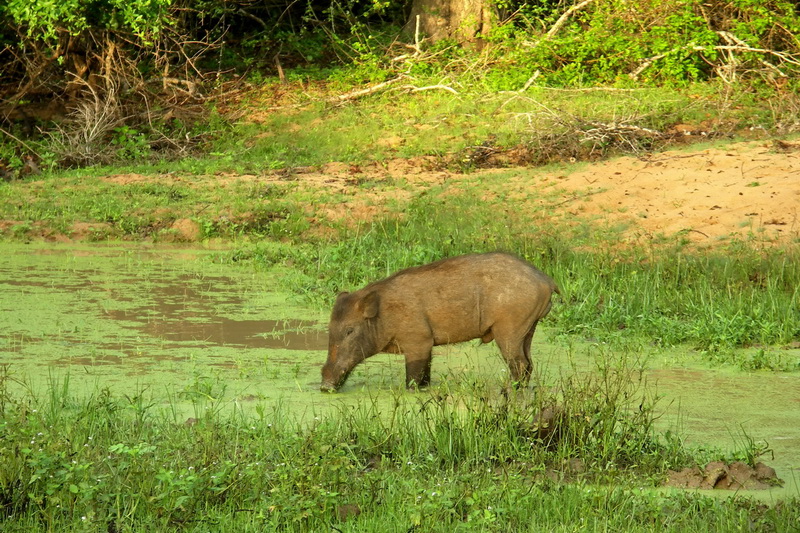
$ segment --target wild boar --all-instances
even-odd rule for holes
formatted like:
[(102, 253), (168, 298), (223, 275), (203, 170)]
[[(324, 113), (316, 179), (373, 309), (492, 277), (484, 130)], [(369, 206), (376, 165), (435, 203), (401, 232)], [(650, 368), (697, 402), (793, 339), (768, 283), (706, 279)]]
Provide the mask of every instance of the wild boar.
[(355, 366), (376, 353), (403, 353), (406, 361), (406, 386), (411, 387), (429, 385), (432, 347), (480, 338), (484, 344), (496, 340), (502, 355), (509, 367), (512, 380), (522, 386), (527, 385), (531, 372), (530, 345), (537, 323), (550, 312), (552, 294), (560, 292), (552, 279), (522, 259), (505, 253), (487, 253), (460, 256), (402, 270), (383, 280), (374, 282), (352, 293), (343, 292), (338, 295), (330, 318), (328, 358), (322, 369), (321, 391), (332, 392), (342, 386)]

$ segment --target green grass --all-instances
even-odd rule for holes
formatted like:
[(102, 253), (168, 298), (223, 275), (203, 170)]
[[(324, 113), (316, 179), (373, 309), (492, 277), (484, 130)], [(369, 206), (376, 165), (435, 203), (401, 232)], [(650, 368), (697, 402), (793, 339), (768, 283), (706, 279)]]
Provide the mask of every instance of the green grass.
[[(532, 162), (565, 161), (571, 157), (590, 158), (657, 149), (671, 142), (670, 129), (677, 124), (688, 124), (721, 138), (754, 131), (786, 134), (786, 125), (797, 121), (797, 104), (794, 98), (711, 82), (682, 88), (646, 87), (627, 89), (597, 87), (590, 90), (533, 86), (524, 92), (491, 90), (476, 83), (467, 73), (409, 79), (408, 86), (446, 85), (457, 91), (432, 90), (408, 94), (391, 90), (336, 105), (326, 100), (339, 93), (331, 84), (309, 99), (302, 83), (289, 86), (295, 95), (284, 108), (265, 113), (258, 94), (285, 93), (288, 89), (274, 80), (259, 85), (241, 106), (257, 114), (260, 120), (225, 121), (215, 114), (208, 122), (204, 140), (191, 157), (156, 159), (156, 152), (149, 158), (122, 160), (114, 167), (117, 172), (170, 173), (178, 174), (255, 173), (336, 162), (361, 163), (433, 155), (453, 166), (476, 146), (488, 146), (498, 150), (521, 148), (531, 151)], [(634, 126), (668, 134), (664, 139), (633, 137), (631, 144), (611, 141), (582, 143), (582, 133), (598, 124)], [(44, 139), (37, 150), (46, 155), (48, 148)], [(353, 90), (353, 86), (341, 87), (341, 94)]]
[[(224, 389), (202, 381), (178, 394), (194, 404), (194, 416), (187, 421), (174, 410), (159, 408), (143, 393), (120, 397), (104, 389), (80, 398), (71, 393), (69, 379), (51, 381), (48, 393), (12, 392), (10, 375), (0, 378), (0, 515), (5, 531), (250, 531), (279, 530), (404, 531), (417, 528), (427, 531), (559, 531), (590, 530), (729, 531), (733, 530), (786, 531), (800, 518), (800, 507), (794, 499), (770, 506), (735, 497), (720, 499), (682, 491), (653, 491), (669, 469), (709, 461), (709, 452), (687, 449), (672, 433), (659, 434), (653, 429), (655, 399), (640, 378), (635, 363), (609, 357), (591, 374), (571, 372), (531, 394), (494, 391), (479, 383), (440, 387), (412, 395), (399, 391), (391, 397), (362, 402), (301, 420), (279, 405), (258, 405), (253, 411), (225, 408)], [(543, 417), (543, 409), (555, 406), (556, 417)], [(746, 449), (722, 457), (747, 456)]]
[[(644, 246), (620, 246), (621, 228), (562, 220), (552, 202), (523, 213), (505, 188), (511, 174), (475, 175), (473, 182), (416, 189), (402, 180), (359, 179), (344, 194), (321, 187), (310, 191), (291, 182), (295, 168), (337, 162), (380, 165), (392, 159), (428, 156), (428, 165), (467, 173), (486, 164), (482, 153), (520, 147), (530, 165), (660, 149), (668, 141), (657, 136), (596, 143), (584, 143), (582, 134), (595, 123), (631, 125), (663, 132), (682, 122), (728, 137), (752, 129), (780, 135), (798, 121), (796, 97), (718, 83), (665, 88), (579, 90), (538, 87), (515, 93), (529, 77), (520, 70), (436, 69), (414, 71), (413, 85), (446, 84), (459, 94), (436, 90), (402, 95), (392, 90), (336, 106), (298, 96), (301, 106), (265, 113), (260, 122), (207, 125), (202, 157), (59, 172), (0, 184), (0, 221), (14, 221), (2, 238), (18, 240), (69, 232), (75, 222), (96, 224), (90, 239), (171, 240), (173, 221), (187, 217), (199, 226), (202, 238), (240, 239), (225, 259), (282, 268), (285, 283), (301, 298), (326, 308), (339, 290), (350, 290), (403, 268), (464, 252), (507, 250), (525, 257), (557, 280), (563, 293), (546, 321), (556, 335), (595, 339), (598, 365), (589, 371), (572, 369), (532, 391), (513, 393), (457, 379), (418, 394), (395, 392), (300, 418), (278, 403), (243, 410), (226, 398), (225, 384), (203, 378), (171, 394), (167, 408), (144, 392), (122, 396), (106, 389), (75, 396), (68, 381), (52, 379), (46, 391), (34, 390), (2, 371), (0, 380), (0, 518), (4, 531), (610, 531), (792, 531), (800, 520), (800, 502), (795, 498), (770, 505), (738, 496), (722, 498), (656, 489), (668, 470), (718, 459), (754, 461), (765, 448), (744, 435), (737, 450), (689, 449), (675, 433), (655, 430), (657, 397), (642, 379), (638, 363), (626, 360), (624, 346), (689, 344), (700, 349), (713, 362), (754, 370), (800, 371), (800, 360), (775, 348), (800, 338), (800, 259), (796, 243), (775, 247), (757, 240), (723, 244), (714, 250), (696, 250), (678, 235)], [(367, 223), (329, 221), (318, 203), (347, 212), (352, 191), (389, 191), (402, 188), (409, 194), (386, 203), (386, 216)], [(286, 174), (270, 183), (227, 180), (226, 173), (253, 174), (260, 180), (281, 169)], [(103, 178), (137, 172), (147, 180), (120, 185)], [(189, 420), (178, 406), (179, 400), (194, 410)]]
[[(675, 124), (689, 124), (712, 131), (713, 135), (729, 136), (754, 125), (770, 132), (797, 115), (789, 100), (784, 111), (777, 103), (771, 114), (763, 112), (763, 102), (745, 90), (731, 92), (730, 88), (712, 84), (698, 85), (681, 90), (661, 88), (576, 90), (533, 87), (523, 93), (490, 91), (471, 84), (469, 80), (456, 77), (452, 80), (420, 79), (412, 84), (418, 86), (450, 84), (459, 94), (438, 90), (402, 95), (389, 91), (336, 106), (322, 102), (304, 102), (302, 109), (271, 113), (258, 123), (242, 122), (218, 138), (209, 158), (178, 163), (178, 168), (196, 172), (252, 172), (341, 161), (358, 164), (400, 157), (437, 156), (450, 165), (474, 147), (483, 145), (502, 150), (521, 146), (533, 152), (536, 161), (562, 161), (576, 154), (585, 157), (578, 132), (595, 127), (597, 123), (630, 125), (666, 133)], [(598, 144), (593, 146), (592, 157), (635, 150), (642, 151), (663, 146), (669, 140), (664, 140), (630, 145)]]
[[(546, 320), (561, 332), (604, 341), (634, 337), (665, 346), (688, 343), (720, 359), (732, 347), (787, 344), (800, 337), (800, 259), (797, 248), (757, 248), (750, 243), (733, 242), (721, 250), (697, 252), (679, 239), (671, 243), (623, 249), (614, 246), (616, 230), (589, 233), (581, 226), (572, 228), (542, 220), (522, 220), (513, 212), (498, 210), (498, 204), (487, 204), (476, 194), (486, 186), (476, 184), (474, 194), (425, 194), (408, 204), (402, 216), (391, 216), (370, 224), (342, 228), (335, 238), (290, 246), (250, 245), (232, 254), (231, 259), (252, 258), (267, 266), (289, 261), (300, 272), (285, 279), (293, 290), (324, 306), (341, 290), (352, 290), (402, 268), (464, 253), (501, 250), (520, 254), (555, 279), (563, 294)], [(800, 370), (800, 361), (788, 359), (779, 365), (761, 364), (762, 369), (777, 365), (782, 370)]]
[[(505, 171), (416, 190), (404, 182), (373, 180), (348, 185), (343, 191), (306, 187), (290, 181), (219, 180), (207, 177), (185, 177), (180, 181), (136, 181), (121, 185), (93, 175), (51, 178), (29, 183), (13, 182), (0, 187), (0, 220), (18, 221), (5, 232), (12, 239), (49, 231), (69, 233), (74, 221), (96, 224), (89, 238), (100, 240), (110, 238), (176, 240), (172, 222), (187, 217), (198, 226), (201, 238), (249, 239), (226, 257), (233, 261), (252, 259), (264, 266), (290, 266), (293, 274), (284, 278), (290, 289), (308, 301), (327, 308), (336, 292), (355, 289), (405, 267), (463, 253), (502, 250), (519, 254), (556, 279), (563, 293), (548, 321), (562, 333), (603, 341), (634, 338), (664, 346), (686, 343), (705, 352), (715, 363), (731, 363), (747, 369), (799, 370), (797, 356), (782, 357), (777, 350), (743, 358), (731, 349), (739, 347), (788, 345), (800, 338), (800, 251), (791, 242), (779, 247), (753, 238), (717, 244), (716, 249), (696, 249), (680, 234), (645, 244), (619, 246), (625, 228), (561, 219), (558, 210), (558, 191), (545, 187), (534, 202), (518, 202), (507, 184), (520, 173)], [(386, 215), (366, 223), (334, 222), (324, 216), (320, 204), (344, 213), (353, 195), (390, 193), (406, 186), (405, 194), (385, 203)], [(537, 180), (536, 171), (528, 179)]]
[(74, 223), (88, 223), (94, 226), (90, 240), (151, 238), (157, 240), (174, 240), (170, 227), (177, 219), (192, 219), (198, 226), (201, 238), (225, 237), (231, 239), (246, 233), (277, 238), (288, 232), (298, 233), (309, 227), (299, 207), (283, 198), (292, 189), (291, 185), (260, 186), (246, 183), (233, 183), (226, 187), (213, 183), (198, 187), (186, 182), (133, 181), (125, 184), (112, 183), (105, 179), (108, 175), (101, 169), (95, 172), (43, 180), (23, 187), (10, 185), (0, 188), (0, 219), (20, 221), (10, 229), (11, 236), (24, 238), (37, 228), (44, 233), (72, 234)]

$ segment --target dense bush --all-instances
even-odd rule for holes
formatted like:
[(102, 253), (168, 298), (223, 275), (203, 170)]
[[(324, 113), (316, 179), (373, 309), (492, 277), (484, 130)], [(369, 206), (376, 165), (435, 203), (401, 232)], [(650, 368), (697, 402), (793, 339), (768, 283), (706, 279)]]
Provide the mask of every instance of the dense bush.
[[(756, 1), (648, 0), (633, 3), (620, 0), (595, 0), (591, 2), (497, 2), (498, 22), (485, 38), (487, 46), (467, 46), (445, 40), (404, 45), (400, 28), (405, 24), (407, 2), (254, 2), (250, 0), (65, 0), (12, 0), (0, 6), (0, 122), (6, 132), (0, 145), (0, 168), (19, 169), (31, 154), (48, 165), (76, 166), (185, 153), (203, 143), (194, 126), (207, 120), (208, 110), (222, 100), (230, 109), (231, 94), (239, 90), (245, 73), (253, 83), (275, 75), (285, 81), (310, 76), (330, 82), (330, 90), (348, 90), (350, 86), (403, 78), (421, 83), (446, 81), (455, 87), (481, 91), (518, 90), (536, 84), (565, 87), (597, 85), (680, 87), (710, 78), (768, 89), (764, 97), (795, 86), (800, 62), (800, 15), (789, 0)], [(49, 132), (47, 147), (37, 150), (22, 139), (36, 135), (37, 127)]]

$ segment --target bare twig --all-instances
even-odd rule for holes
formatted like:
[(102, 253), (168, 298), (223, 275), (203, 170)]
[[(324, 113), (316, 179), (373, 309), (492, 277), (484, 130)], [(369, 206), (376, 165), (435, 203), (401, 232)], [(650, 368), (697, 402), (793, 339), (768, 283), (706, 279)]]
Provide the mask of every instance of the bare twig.
[(416, 15), (415, 34), (415, 46), (417, 50), (419, 50), (420, 38), (419, 39), (420, 19), (420, 15)]
[[(717, 34), (730, 45), (742, 47), (747, 50), (750, 50), (749, 45), (745, 42), (729, 32), (723, 31), (718, 31)], [(760, 63), (770, 69), (777, 72), (780, 77), (786, 77), (786, 74), (777, 67), (771, 63), (762, 58), (758, 58)], [(730, 54), (732, 59), (734, 58), (731, 50)]]
[(287, 82), (286, 77), (281, 64), (279, 57), (279, 53), (275, 53), (274, 60), (279, 77), (279, 79), (282, 84), (286, 84)]
[(237, 13), (243, 16), (251, 19), (255, 21), (264, 29), (268, 29), (268, 26), (264, 20), (257, 16), (244, 9), (240, 8), (237, 11)]
[(28, 144), (0, 126), (0, 133), (2, 133), (9, 137), (31, 152), (38, 157), (41, 158), (41, 156)]
[(534, 82), (541, 74), (540, 70), (537, 69), (534, 73), (526, 82), (520, 90), (521, 93), (526, 91)]
[(335, 103), (340, 103), (356, 99), (390, 89), (411, 92), (419, 92), (433, 90), (443, 90), (458, 95), (457, 91), (451, 87), (441, 84), (419, 87), (409, 84), (404, 85), (397, 87), (392, 87), (394, 84), (408, 78), (404, 74), (400, 76), (367, 88), (353, 91), (344, 94), (338, 95), (328, 99), (328, 102)]
[(651, 129), (633, 125), (623, 124), (592, 122), (589, 124), (595, 127), (593, 129), (585, 130), (582, 132), (587, 138), (608, 136), (609, 134), (632, 133), (655, 137), (659, 137), (663, 135), (662, 133)]
[(442, 84), (433, 85), (422, 87), (418, 87), (411, 85), (405, 85), (397, 89), (403, 89), (413, 93), (414, 92), (419, 92), (431, 90), (444, 90), (452, 93), (457, 95), (459, 93), (451, 87)]
[(600, 92), (598, 91), (606, 92), (636, 92), (644, 89), (630, 88), (602, 87), (594, 87), (572, 88), (550, 87), (539, 87), (540, 89), (549, 91), (564, 92)]
[(160, 79), (165, 89), (171, 86), (177, 87), (184, 86), (187, 88), (185, 89), (179, 89), (186, 93), (190, 96), (195, 97), (199, 95), (196, 83), (190, 80), (181, 79), (173, 77), (165, 77)]

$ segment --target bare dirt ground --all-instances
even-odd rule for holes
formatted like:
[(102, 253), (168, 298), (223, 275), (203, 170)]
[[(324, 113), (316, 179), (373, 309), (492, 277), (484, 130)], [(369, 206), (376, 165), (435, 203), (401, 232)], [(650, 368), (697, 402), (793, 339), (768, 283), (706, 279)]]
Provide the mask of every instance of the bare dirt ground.
[(606, 219), (630, 222), (632, 228), (652, 234), (662, 233), (669, 235), (683, 231), (694, 241), (704, 241), (734, 234), (745, 236), (752, 232), (767, 240), (783, 241), (799, 235), (800, 226), (800, 144), (747, 142), (730, 145), (724, 148), (710, 148), (697, 151), (669, 151), (640, 158), (628, 157), (593, 164), (583, 170), (558, 179), (561, 187), (570, 191), (593, 190), (590, 200), (568, 206), (568, 210), (576, 216), (593, 215)]
[(695, 489), (750, 490), (763, 490), (782, 485), (783, 481), (778, 478), (774, 469), (760, 462), (753, 467), (739, 461), (728, 464), (720, 461), (709, 462), (703, 470), (697, 467), (684, 469), (680, 471), (669, 471), (668, 478), (662, 486)]
[[(396, 199), (401, 205), (422, 191), (442, 184), (474, 194), (476, 182), (487, 185), (481, 194), (487, 201), (502, 202), (500, 195), (508, 199), (506, 206), (532, 219), (544, 217), (571, 223), (585, 221), (597, 228), (604, 224), (624, 228), (625, 239), (633, 242), (680, 235), (701, 247), (713, 247), (727, 237), (753, 238), (762, 243), (800, 243), (800, 141), (748, 141), (710, 147), (687, 146), (679, 150), (616, 158), (592, 163), (570, 163), (542, 168), (514, 167), (479, 169), (463, 174), (433, 157), (390, 160), (360, 165), (337, 162), (320, 166), (277, 170), (265, 175), (220, 174), (212, 176), (148, 176), (130, 173), (107, 176), (106, 182), (122, 185), (141, 182), (178, 181), (193, 187), (207, 187), (224, 196), (226, 188), (238, 185), (293, 182), (312, 193), (309, 208), (312, 226), (324, 220), (368, 221), (389, 211), (389, 202)], [(56, 233), (44, 223), (34, 222), (31, 234), (50, 240), (82, 240), (111, 230), (102, 223), (78, 222), (65, 236)], [(177, 221), (170, 228), (179, 241), (192, 242), (202, 238), (197, 223), (165, 208), (164, 219)], [(0, 219), (0, 232), (4, 232), (21, 221)], [(342, 206), (341, 195), (346, 196), (346, 208)], [(376, 187), (362, 186), (372, 181)]]
[[(623, 223), (632, 239), (681, 233), (693, 242), (712, 245), (722, 237), (755, 237), (764, 242), (788, 242), (800, 238), (800, 142), (735, 142), (723, 147), (691, 148), (633, 157), (624, 157), (588, 164), (565, 165), (532, 179), (529, 169), (520, 169), (519, 177), (509, 179), (508, 186), (520, 208), (548, 207), (556, 218), (582, 219), (615, 225)], [(480, 170), (467, 174), (432, 168), (432, 160), (421, 158), (417, 160), (398, 160), (378, 165), (361, 166), (334, 163), (296, 175), (294, 179), (320, 187), (333, 188), (341, 192), (351, 191), (352, 201), (345, 213), (338, 205), (322, 211), (334, 218), (344, 215), (358, 219), (368, 219), (381, 211), (381, 202), (376, 193), (354, 191), (352, 186), (362, 180), (400, 179), (413, 186), (393, 193), (399, 197), (413, 195), (413, 190), (447, 182), (452, 183), (490, 178), (493, 174), (513, 172), (513, 168)]]

